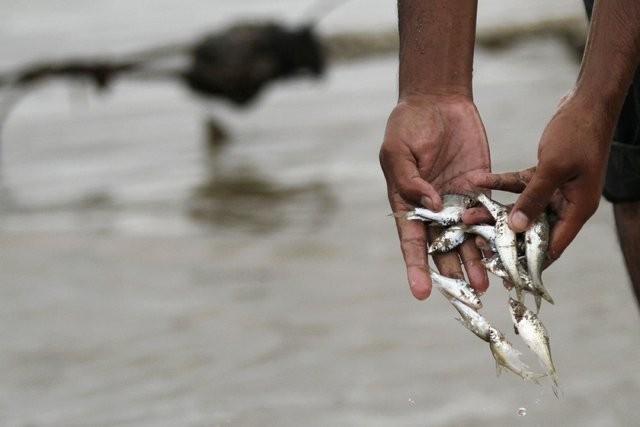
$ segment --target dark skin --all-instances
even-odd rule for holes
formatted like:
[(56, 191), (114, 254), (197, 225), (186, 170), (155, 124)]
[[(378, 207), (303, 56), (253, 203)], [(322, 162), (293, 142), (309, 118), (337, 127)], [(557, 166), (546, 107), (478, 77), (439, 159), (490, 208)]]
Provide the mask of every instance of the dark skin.
[[(562, 253), (575, 237), (582, 226), (593, 214), (598, 207), (604, 179), (609, 145), (600, 142), (610, 140), (614, 125), (608, 125), (597, 119), (598, 114), (589, 108), (588, 104), (567, 98), (562, 103), (544, 131), (540, 143), (538, 154), (538, 166), (517, 172), (509, 172), (501, 174), (475, 174), (471, 180), (480, 187), (517, 193), (522, 193), (514, 205), (510, 219), (510, 228), (523, 232), (529, 225), (518, 228), (513, 225), (513, 214), (520, 208), (532, 218), (537, 218), (548, 204), (558, 217), (551, 231), (548, 254), (551, 261), (558, 259)], [(469, 212), (475, 221), (483, 221), (488, 219), (486, 215), (481, 216), (476, 213)]]
[[(399, 1), (400, 41), (400, 94), (398, 104), (390, 115), (380, 154), (380, 162), (386, 178), (390, 205), (394, 212), (405, 211), (420, 205), (436, 210), (442, 207), (440, 194), (448, 192), (462, 193), (473, 189), (469, 179), (472, 174), (490, 171), (489, 149), (483, 125), (472, 98), (471, 82), (476, 10), (476, 2), (467, 0), (448, 0), (435, 2), (413, 1)], [(416, 298), (425, 299), (430, 295), (432, 285), (427, 266), (427, 228), (421, 223), (397, 218), (396, 222), (411, 291)], [(479, 291), (485, 291), (488, 285), (488, 277), (480, 262), (483, 253), (469, 240), (454, 253), (434, 256), (434, 261), (440, 272), (451, 277), (464, 277), (463, 266), (472, 285)], [(443, 62), (433, 62), (431, 58), (443, 58)]]
[[(380, 156), (387, 181), (389, 201), (394, 212), (407, 211), (418, 205), (432, 207), (441, 206), (440, 193), (469, 191), (471, 187), (469, 179), (472, 174), (489, 171), (489, 153), (483, 126), (474, 104), (467, 97), (434, 95), (428, 96), (410, 97), (401, 101), (391, 114)], [(423, 223), (397, 218), (396, 221), (411, 291), (416, 298), (423, 299), (430, 295), (431, 283), (427, 268), (427, 230)], [(440, 272), (450, 277), (464, 277), (461, 267), (461, 261), (476, 290), (485, 291), (488, 285), (488, 277), (480, 262), (481, 254), (471, 240), (463, 244), (456, 253), (434, 256), (434, 261)]]
[[(575, 87), (560, 103), (540, 138), (537, 166), (525, 171), (490, 174), (489, 152), (483, 125), (473, 103), (471, 78), (477, 2), (468, 0), (400, 0), (398, 4), (400, 37), (400, 95), (398, 104), (390, 116), (380, 154), (381, 164), (386, 177), (390, 204), (394, 211), (406, 210), (418, 205), (437, 210), (442, 207), (439, 193), (468, 191), (480, 187), (521, 193), (510, 214), (509, 225), (515, 232), (523, 232), (549, 204), (558, 216), (550, 238), (549, 257), (553, 260), (558, 258), (598, 207), (613, 130), (640, 55), (640, 2), (625, 0), (600, 0), (595, 4), (583, 61)], [(420, 300), (430, 295), (431, 288), (426, 255), (427, 231), (422, 224), (396, 219), (411, 292)], [(462, 264), (472, 286), (482, 292), (488, 287), (488, 278), (478, 262), (482, 254), (469, 240), (455, 253), (434, 257), (434, 262), (442, 274), (453, 277), (463, 277)], [(487, 219), (487, 212), (472, 208), (463, 217), (464, 222), (471, 223)]]

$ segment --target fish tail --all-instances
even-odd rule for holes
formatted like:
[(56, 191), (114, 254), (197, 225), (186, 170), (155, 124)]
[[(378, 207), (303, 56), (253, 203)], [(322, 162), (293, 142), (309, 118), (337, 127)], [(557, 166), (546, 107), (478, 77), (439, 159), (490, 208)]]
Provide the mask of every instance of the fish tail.
[(412, 214), (413, 214), (413, 211), (401, 211), (403, 210), (399, 211), (393, 212), (387, 215), (387, 216), (391, 216), (395, 218), (401, 218), (405, 219)]
[(401, 210), (399, 211), (393, 212), (388, 215), (393, 217), (397, 219), (404, 219), (409, 220), (420, 219), (424, 221), (426, 221), (427, 220), (417, 215), (414, 210), (404, 211), (406, 210)]
[(541, 280), (532, 280), (532, 284), (538, 295), (543, 298), (548, 302), (552, 304), (554, 304), (554, 300), (553, 299), (544, 286)]
[(554, 304), (554, 300), (553, 299), (543, 286), (542, 286), (538, 289), (540, 289), (540, 296), (543, 298), (548, 302), (552, 304)]
[(559, 399), (562, 394), (563, 396), (563, 393), (557, 373), (554, 371), (550, 371), (549, 375), (552, 381), (552, 389), (555, 396)]

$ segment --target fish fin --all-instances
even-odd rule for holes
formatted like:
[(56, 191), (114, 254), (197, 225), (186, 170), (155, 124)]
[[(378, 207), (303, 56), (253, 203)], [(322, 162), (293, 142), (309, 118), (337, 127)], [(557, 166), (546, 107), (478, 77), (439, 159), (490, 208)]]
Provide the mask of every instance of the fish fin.
[(563, 391), (560, 384), (559, 378), (556, 372), (554, 371), (549, 373), (550, 378), (551, 376), (552, 384), (552, 389), (555, 396), (559, 399), (562, 394), (563, 396)]
[(424, 222), (432, 222), (431, 220), (420, 215), (415, 212), (417, 211), (413, 210), (405, 211), (406, 210), (402, 210), (394, 212), (386, 216), (391, 216), (397, 219), (416, 220), (420, 220)]
[(499, 378), (504, 370), (503, 366), (501, 366), (496, 360), (496, 376)]
[(514, 331), (516, 335), (519, 335), (519, 331), (517, 325), (514, 324), (513, 327), (514, 327)]
[(534, 296), (536, 308), (536, 314), (538, 314), (540, 310), (541, 306), (541, 303), (542, 299), (540, 295), (537, 294), (535, 295)]
[(542, 288), (541, 289), (541, 297), (545, 299), (548, 302), (552, 304), (554, 304), (554, 300), (553, 299), (549, 294), (544, 287)]
[(469, 329), (467, 322), (460, 317), (454, 317), (455, 321), (456, 320), (463, 326), (467, 329)]
[(540, 384), (539, 379), (543, 378), (547, 376), (547, 374), (537, 373), (529, 371), (524, 371), (522, 376), (524, 380), (533, 382), (534, 383), (539, 385)]
[(541, 297), (551, 304), (555, 304), (553, 299), (544, 286), (541, 281), (532, 281), (532, 283), (538, 297), (538, 298)]
[(393, 212), (387, 215), (387, 216), (391, 216), (395, 218), (402, 218), (406, 219), (409, 215), (410, 216), (414, 214), (414, 211), (407, 211), (401, 210), (399, 211)]

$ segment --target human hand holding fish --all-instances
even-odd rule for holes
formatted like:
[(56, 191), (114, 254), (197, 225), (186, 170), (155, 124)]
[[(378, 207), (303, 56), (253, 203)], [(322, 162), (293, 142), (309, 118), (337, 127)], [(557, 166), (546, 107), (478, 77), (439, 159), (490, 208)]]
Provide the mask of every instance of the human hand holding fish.
[[(487, 269), (512, 284), (507, 290), (516, 289), (516, 299), (509, 297), (509, 308), (516, 332), (523, 331), (521, 335), (526, 344), (538, 357), (546, 372), (541, 374), (533, 372), (520, 358), (521, 354), (502, 333), (495, 328), (478, 312), (483, 307), (479, 296), (465, 279), (443, 275), (431, 270), (430, 275), (433, 283), (461, 315), (458, 321), (487, 343), (495, 360), (498, 374), (505, 368), (526, 380), (538, 383), (540, 378), (548, 375), (552, 378), (554, 394), (559, 395), (559, 380), (552, 362), (547, 330), (534, 312), (524, 306), (525, 293), (533, 295), (538, 313), (543, 298), (553, 304), (553, 300), (543, 285), (541, 276), (543, 263), (548, 247), (550, 225), (546, 213), (541, 214), (535, 222), (523, 233), (516, 233), (508, 227), (509, 208), (481, 193), (474, 195), (448, 194), (442, 195), (443, 209), (435, 211), (422, 207), (395, 213), (396, 219), (426, 223), (427, 227), (448, 226), (433, 242), (429, 249), (429, 253), (450, 252), (462, 244), (468, 234), (477, 234), (488, 242), (490, 249), (486, 254), (494, 254), (482, 260)], [(467, 225), (462, 220), (466, 210), (479, 202), (488, 212), (494, 224)]]
[[(403, 97), (390, 115), (383, 143), (380, 152), (380, 161), (387, 183), (388, 197), (393, 212), (408, 211), (418, 205), (438, 212), (445, 209), (440, 193), (464, 193), (472, 190), (468, 177), (475, 173), (489, 172), (489, 151), (484, 129), (476, 108), (471, 99), (458, 95), (414, 95)], [(432, 281), (427, 268), (428, 263), (427, 242), (434, 238), (435, 230), (424, 227), (419, 221), (407, 221), (402, 218), (395, 218), (410, 287), (414, 296), (419, 299), (426, 299), (431, 293)], [(472, 287), (481, 292), (488, 287), (488, 276), (480, 261), (482, 254), (471, 240), (463, 243), (452, 252), (434, 255), (433, 259), (440, 272), (449, 277), (464, 278), (463, 266)]]
[(540, 140), (537, 165), (520, 171), (495, 174), (485, 173), (476, 174), (470, 178), (475, 185), (487, 189), (520, 193), (509, 217), (509, 227), (517, 232), (523, 232), (549, 206), (557, 216), (550, 238), (548, 254), (550, 262), (557, 260), (573, 240), (587, 220), (595, 213), (601, 197), (615, 115), (605, 114), (606, 110), (597, 108), (576, 91), (572, 91), (562, 99), (553, 117), (545, 129)]

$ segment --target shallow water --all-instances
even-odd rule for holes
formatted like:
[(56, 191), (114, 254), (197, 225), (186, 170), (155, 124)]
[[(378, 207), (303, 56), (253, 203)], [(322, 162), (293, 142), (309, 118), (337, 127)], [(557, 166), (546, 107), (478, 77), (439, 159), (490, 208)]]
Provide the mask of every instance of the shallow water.
[[(489, 349), (452, 319), (455, 313), (438, 294), (423, 303), (411, 299), (376, 157), (387, 115), (395, 100), (396, 59), (384, 57), (334, 67), (322, 81), (298, 81), (272, 87), (254, 108), (240, 112), (221, 105), (202, 105), (177, 85), (120, 83), (104, 96), (57, 82), (37, 89), (20, 104), (3, 129), (0, 252), (0, 424), (10, 426), (544, 426), (633, 426), (640, 414), (637, 403), (640, 393), (638, 316), (617, 249), (609, 205), (604, 203), (560, 261), (544, 274), (557, 305), (542, 307), (541, 317), (550, 331), (554, 358), (565, 392), (557, 401), (547, 381), (536, 387), (507, 374), (497, 378)], [(0, 62), (9, 65), (54, 52), (114, 52), (194, 36), (208, 23), (215, 26), (255, 8), (294, 20), (304, 12), (297, 2), (213, 2), (161, 2), (150, 12), (144, 3), (93, 1), (91, 10), (82, 2), (4, 2), (10, 22), (0, 28)], [(498, 52), (478, 51), (475, 65), (476, 99), (490, 138), (495, 170), (520, 169), (535, 161), (536, 141), (558, 98), (571, 87), (577, 67), (562, 45), (552, 40), (535, 40)], [(394, 22), (379, 8), (359, 17), (356, 1), (328, 17), (322, 31), (345, 28), (350, 21), (364, 28)], [(505, 293), (497, 281), (484, 298), (486, 315), (523, 348), (510, 329)], [(233, 140), (220, 153), (210, 153), (205, 143), (205, 123), (210, 111), (228, 128)], [(493, 3), (481, 10), (482, 25), (494, 25), (506, 11), (519, 20), (537, 19), (526, 6), (504, 10)], [(576, 2), (557, 2), (568, 13), (576, 13)]]

